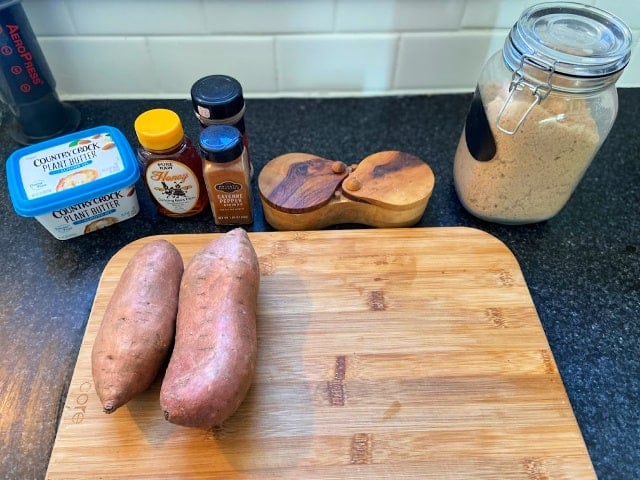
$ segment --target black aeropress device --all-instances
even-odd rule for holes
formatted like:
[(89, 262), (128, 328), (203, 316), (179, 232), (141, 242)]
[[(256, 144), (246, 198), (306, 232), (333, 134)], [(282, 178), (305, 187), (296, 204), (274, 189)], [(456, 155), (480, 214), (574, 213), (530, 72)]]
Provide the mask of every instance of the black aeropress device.
[(9, 133), (14, 140), (23, 145), (32, 144), (75, 131), (80, 123), (80, 114), (76, 108), (60, 101), (55, 89), (55, 81), (22, 6), (19, 0), (0, 1), (0, 99), (7, 105), (12, 116), (8, 129)]

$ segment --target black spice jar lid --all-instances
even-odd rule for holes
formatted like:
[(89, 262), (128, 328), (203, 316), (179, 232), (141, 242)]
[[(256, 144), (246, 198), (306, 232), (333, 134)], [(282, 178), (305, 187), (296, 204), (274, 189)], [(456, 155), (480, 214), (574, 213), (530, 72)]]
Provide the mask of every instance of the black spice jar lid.
[(243, 147), (241, 132), (237, 128), (227, 125), (213, 125), (206, 128), (200, 133), (199, 140), (199, 144), (201, 156), (206, 160), (218, 163), (224, 163), (232, 161), (242, 155)]
[(209, 75), (198, 80), (192, 85), (191, 92), (191, 96), (194, 109), (198, 115), (206, 119), (222, 119), (232, 117), (240, 113), (244, 108), (244, 101), (242, 88), (240, 83), (235, 79), (226, 75)]

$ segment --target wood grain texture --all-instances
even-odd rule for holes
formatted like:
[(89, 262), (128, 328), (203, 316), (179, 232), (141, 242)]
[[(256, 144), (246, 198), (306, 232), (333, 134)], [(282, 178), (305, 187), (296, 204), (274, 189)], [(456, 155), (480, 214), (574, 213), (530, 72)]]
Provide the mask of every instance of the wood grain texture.
[[(272, 207), (288, 213), (304, 213), (318, 208), (328, 203), (341, 183), (348, 174), (345, 164), (310, 154), (300, 153), (288, 153), (272, 159), (259, 174), (259, 188), (262, 193), (264, 201)], [(335, 165), (339, 165), (343, 168), (336, 171)]]
[(350, 182), (344, 182), (343, 194), (352, 199), (369, 203), (388, 209), (400, 211), (407, 210), (422, 204), (429, 198), (434, 187), (435, 177), (430, 167), (420, 158), (403, 152), (395, 151), (384, 151), (375, 153), (364, 158), (350, 175), (357, 188), (349, 188)]
[[(567, 480), (596, 478), (554, 360), (517, 261), (502, 243), (484, 232), (462, 227), (444, 228), (386, 229), (253, 233), (249, 235), (259, 256), (262, 275), (258, 316), (258, 364), (255, 382), (240, 409), (218, 430), (207, 432), (172, 425), (164, 420), (158, 403), (159, 383), (111, 415), (103, 414), (91, 380), (90, 351), (104, 308), (127, 261), (140, 244), (157, 237), (140, 239), (117, 253), (103, 271), (67, 397), (47, 473), (49, 479), (199, 478), (220, 479), (472, 479)], [(177, 246), (186, 261), (215, 234), (163, 236)]]
[(407, 227), (416, 224), (422, 217), (434, 188), (435, 178), (431, 169), (422, 159), (406, 153), (397, 151), (382, 151), (368, 156), (359, 163), (348, 167), (341, 162), (326, 159), (303, 153), (290, 153), (276, 157), (266, 164), (258, 177), (258, 186), (265, 216), (268, 223), (277, 230), (312, 230), (345, 223), (356, 223), (380, 228)]

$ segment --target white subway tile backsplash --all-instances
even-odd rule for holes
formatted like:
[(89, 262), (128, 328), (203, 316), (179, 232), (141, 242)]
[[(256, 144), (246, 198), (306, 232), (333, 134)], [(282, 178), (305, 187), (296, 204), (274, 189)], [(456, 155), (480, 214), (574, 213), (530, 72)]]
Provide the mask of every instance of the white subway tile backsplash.
[(190, 35), (203, 33), (205, 28), (202, 6), (200, 0), (155, 0), (151, 1), (137, 0), (110, 0), (106, 1), (86, 0), (65, 0), (68, 5), (77, 33), (81, 35), (111, 35), (115, 36), (130, 35), (164, 35), (183, 34)]
[(276, 40), (277, 64), (280, 90), (295, 92), (347, 92), (367, 94), (374, 92), (385, 92), (390, 90), (397, 37), (393, 35), (350, 35), (322, 35), (284, 36)]
[(66, 3), (62, 2), (53, 2), (45, 0), (30, 0), (23, 3), (23, 7), (33, 29), (38, 35), (45, 36), (65, 36), (75, 33), (75, 28)]
[[(23, 0), (23, 5), (58, 84), (58, 92), (62, 98), (188, 97), (189, 85), (201, 76), (213, 73), (227, 73), (240, 79), (247, 96), (394, 94), (406, 92), (472, 91), (480, 69), (488, 56), (501, 48), (510, 28), (525, 8), (538, 2), (530, 0)], [(633, 0), (581, 0), (619, 15), (633, 30), (634, 44), (631, 62), (617, 84), (621, 86), (640, 86), (640, 2)]]
[(142, 37), (109, 38), (91, 37), (62, 37), (58, 38), (48, 37), (40, 40), (40, 44), (57, 83), (57, 89), (62, 97), (112, 97), (135, 96), (144, 97), (153, 92), (158, 92), (160, 87), (159, 79), (153, 73), (153, 66), (147, 50), (146, 39)]
[(173, 96), (188, 96), (192, 84), (201, 77), (213, 74), (225, 74), (233, 76), (243, 85), (243, 89), (258, 94), (272, 94), (277, 92), (275, 69), (274, 42), (272, 37), (266, 36), (243, 37), (239, 36), (212, 37), (151, 37), (148, 41), (148, 49), (154, 68), (153, 72), (159, 83), (161, 91), (158, 93)]
[(205, 32), (216, 34), (304, 33), (327, 32), (331, 31), (333, 26), (334, 2), (323, 0), (279, 0), (275, 1), (253, 0), (238, 0), (234, 1), (214, 0), (204, 0), (203, 4), (206, 21)]
[(476, 33), (459, 35), (454, 37), (441, 33), (431, 33), (429, 34), (406, 34), (401, 37), (394, 87), (400, 90), (473, 90), (482, 67), (487, 59), (502, 47), (503, 37), (499, 35)]
[(336, 26), (336, 31), (369, 32), (376, 31), (395, 32), (410, 31), (455, 30), (459, 28), (463, 14), (465, 2), (461, 1), (441, 0), (372, 0), (368, 1), (358, 0), (340, 0), (337, 5)]

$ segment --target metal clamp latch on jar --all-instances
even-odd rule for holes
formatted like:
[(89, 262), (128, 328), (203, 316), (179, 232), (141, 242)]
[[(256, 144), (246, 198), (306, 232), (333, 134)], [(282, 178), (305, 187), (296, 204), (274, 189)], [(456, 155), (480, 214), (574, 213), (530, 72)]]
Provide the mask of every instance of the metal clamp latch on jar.
[[(551, 79), (555, 71), (555, 61), (551, 63), (545, 61), (528, 55), (522, 55), (519, 67), (513, 73), (509, 88), (509, 95), (499, 112), (496, 118), (496, 127), (504, 133), (511, 135), (515, 134), (519, 129), (533, 108), (544, 100), (552, 90)], [(504, 128), (501, 124), (502, 117), (507, 108), (507, 106), (513, 99), (514, 95), (517, 91), (521, 91), (525, 84), (529, 87), (534, 98), (526, 110), (513, 129)], [(547, 72), (546, 81), (538, 84), (534, 86), (525, 82), (524, 68), (526, 63), (536, 69), (542, 70)]]

